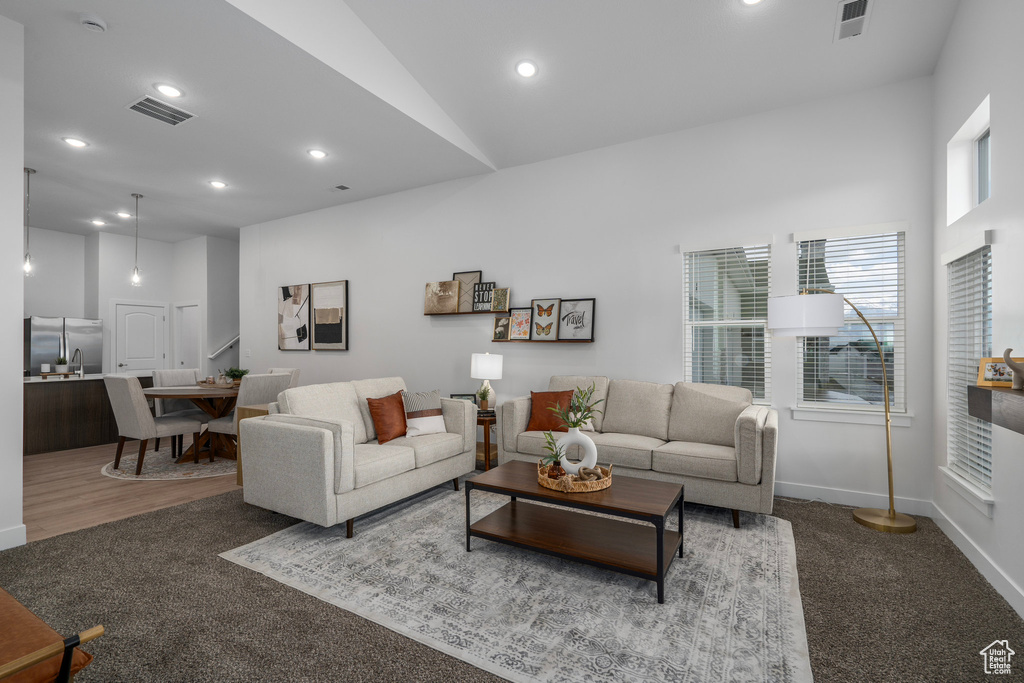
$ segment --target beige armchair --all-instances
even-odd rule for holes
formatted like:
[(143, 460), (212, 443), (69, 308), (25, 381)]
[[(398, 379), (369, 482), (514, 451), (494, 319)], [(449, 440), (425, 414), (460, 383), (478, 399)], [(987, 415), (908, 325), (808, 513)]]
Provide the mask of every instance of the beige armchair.
[(298, 380), (300, 372), (299, 368), (269, 368), (267, 372), (269, 374), (281, 374), (285, 373), (290, 374), (292, 378), (288, 388), (292, 388), (298, 386)]
[[(268, 373), (266, 374), (247, 374), (242, 378), (237, 399), (236, 406), (260, 405), (276, 402), (280, 393), (289, 387), (294, 377), (287, 373)], [(221, 434), (227, 437), (226, 447), (231, 451), (237, 437), (237, 411), (233, 411), (230, 415), (212, 420), (207, 423), (207, 430), (213, 434)]]
[[(205, 412), (197, 407), (190, 401), (182, 399), (154, 399), (155, 416), (159, 417), (163, 416), (174, 417), (192, 417), (200, 420), (204, 423), (208, 420)], [(153, 371), (153, 387), (192, 387), (201, 379), (198, 367), (191, 369), (162, 369)], [(177, 454), (181, 455), (183, 436), (179, 434), (176, 438)], [(159, 450), (161, 439), (157, 438), (155, 444), (155, 450)]]

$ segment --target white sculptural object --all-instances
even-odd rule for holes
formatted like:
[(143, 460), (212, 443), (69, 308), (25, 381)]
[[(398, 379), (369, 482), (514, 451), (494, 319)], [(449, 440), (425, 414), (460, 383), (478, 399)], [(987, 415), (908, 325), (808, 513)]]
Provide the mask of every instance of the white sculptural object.
[(1024, 365), (1013, 361), (1011, 357), (1012, 348), (1007, 348), (1004, 352), (1003, 358), (1008, 367), (1013, 371), (1012, 382), (1012, 389), (1020, 391), (1024, 389)]

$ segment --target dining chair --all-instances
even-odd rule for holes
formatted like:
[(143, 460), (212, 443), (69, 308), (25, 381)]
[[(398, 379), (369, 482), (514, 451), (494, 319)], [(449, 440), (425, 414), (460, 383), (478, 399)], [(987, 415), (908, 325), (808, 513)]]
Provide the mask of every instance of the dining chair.
[(300, 372), (299, 368), (269, 368), (267, 373), (270, 374), (290, 373), (292, 378), (288, 388), (290, 388), (298, 386), (298, 380)]
[[(118, 428), (119, 440), (113, 469), (118, 469), (124, 445), (128, 438), (140, 440), (136, 476), (141, 474), (148, 440), (156, 438), (191, 433), (195, 442), (198, 442), (202, 422), (196, 418), (184, 416), (168, 416), (154, 417), (150, 411), (148, 403), (138, 378), (134, 376), (124, 375), (107, 375), (103, 378)], [(198, 463), (198, 451), (194, 461)]]
[[(201, 379), (199, 368), (189, 369), (159, 369), (153, 371), (153, 387), (176, 387), (195, 386)], [(183, 399), (159, 399), (154, 399), (155, 413), (156, 417), (165, 416), (194, 417), (206, 422), (207, 415), (204, 411), (194, 405), (191, 401)], [(178, 454), (182, 452), (183, 434), (176, 437)], [(161, 439), (157, 438), (155, 444), (155, 450), (159, 450)]]
[[(259, 405), (277, 401), (278, 394), (290, 387), (294, 376), (281, 372), (262, 374), (248, 374), (242, 377), (235, 406)], [(212, 420), (207, 423), (208, 432), (227, 435), (237, 440), (237, 422), (235, 409), (230, 415)]]

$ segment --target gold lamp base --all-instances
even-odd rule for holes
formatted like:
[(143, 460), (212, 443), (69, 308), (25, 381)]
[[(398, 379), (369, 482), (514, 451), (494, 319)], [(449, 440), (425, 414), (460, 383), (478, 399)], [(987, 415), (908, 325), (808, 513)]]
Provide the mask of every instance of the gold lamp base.
[(883, 532), (894, 533), (912, 533), (916, 531), (916, 522), (911, 516), (894, 512), (891, 516), (889, 511), (881, 509), (862, 508), (854, 511), (853, 516), (856, 522), (867, 527)]

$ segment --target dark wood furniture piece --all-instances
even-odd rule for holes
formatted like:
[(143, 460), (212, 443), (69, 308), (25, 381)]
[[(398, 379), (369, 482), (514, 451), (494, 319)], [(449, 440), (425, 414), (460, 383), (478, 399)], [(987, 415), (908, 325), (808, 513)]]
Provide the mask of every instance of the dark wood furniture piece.
[(243, 486), (242, 440), (240, 424), (242, 420), (252, 417), (263, 416), (269, 414), (269, 404), (260, 404), (262, 405), (240, 406), (236, 406), (236, 417), (239, 424), (238, 430), (236, 452), (236, 470), (237, 468), (236, 482), (238, 486)]
[(1024, 434), (1024, 391), (1015, 391), (1009, 388), (968, 386), (968, 413), (972, 416), (1010, 430)]
[(478, 415), (477, 420), (477, 425), (484, 428), (484, 455), (483, 459), (485, 472), (490, 470), (490, 432), (491, 426), (496, 425), (496, 417), (482, 417)]
[[(564, 493), (545, 488), (537, 482), (537, 464), (520, 461), (511, 461), (466, 481), (466, 549), (471, 552), (471, 540), (474, 536), (592, 565), (656, 582), (659, 603), (663, 603), (665, 576), (676, 554), (683, 557), (683, 485), (628, 477), (617, 477), (608, 489), (590, 493)], [(475, 488), (509, 496), (510, 502), (475, 523), (471, 522), (470, 505), (471, 493)], [(574, 512), (572, 508), (650, 523), (652, 527), (619, 520)], [(674, 508), (678, 511), (679, 531), (666, 530), (665, 521)], [(552, 503), (560, 507), (551, 507), (519, 502), (518, 498)]]
[[(155, 387), (144, 390), (144, 394), (147, 398), (188, 399), (214, 419), (226, 416), (234, 409), (239, 387), (228, 387), (206, 388), (197, 385), (193, 387)], [(194, 443), (188, 450), (181, 454), (175, 462), (181, 464), (189, 460), (197, 451), (209, 446), (215, 454), (232, 459), (236, 458), (234, 441), (226, 435), (211, 433), (207, 430), (201, 433), (198, 443)]]

